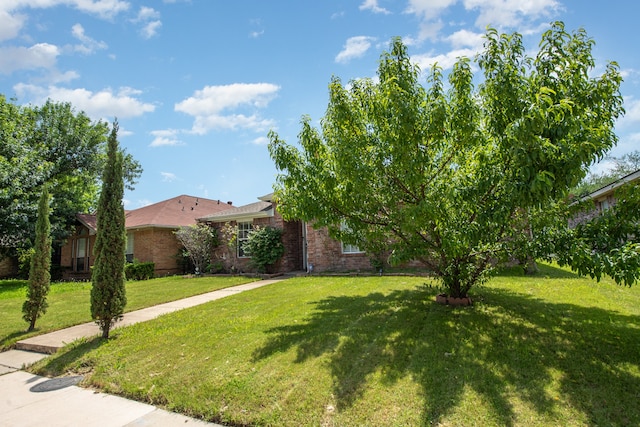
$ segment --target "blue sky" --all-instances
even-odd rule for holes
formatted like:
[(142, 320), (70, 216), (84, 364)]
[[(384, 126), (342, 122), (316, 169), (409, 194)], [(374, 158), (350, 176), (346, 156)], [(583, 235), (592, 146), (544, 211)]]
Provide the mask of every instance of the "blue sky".
[(620, 142), (611, 154), (618, 156), (640, 148), (640, 53), (637, 30), (640, 2), (625, 0), (353, 0), (294, 1), (270, 0), (221, 1), (211, 0), (1, 0), (0, 5), (0, 93), (22, 104), (42, 104), (47, 98), (69, 102), (95, 119), (119, 120), (121, 144), (140, 161), (145, 171), (134, 191), (125, 194), (125, 206), (132, 209), (182, 194), (233, 201), (235, 205), (247, 204), (272, 191), (276, 170), (268, 154), (266, 133), (273, 128), (288, 142), (296, 142), (301, 117), (308, 114), (317, 124), (326, 110), (330, 77), (339, 76), (344, 83), (356, 78), (375, 76), (379, 58), (393, 36), (402, 36), (414, 61), (427, 71), (434, 60), (448, 70), (458, 55), (474, 56), (480, 49), (487, 24), (506, 32), (520, 31), (532, 52), (551, 21), (564, 20), (568, 31), (583, 27), (595, 41), (596, 71), (602, 71), (606, 61), (618, 61), (625, 80), (622, 88), (627, 114), (616, 126)]

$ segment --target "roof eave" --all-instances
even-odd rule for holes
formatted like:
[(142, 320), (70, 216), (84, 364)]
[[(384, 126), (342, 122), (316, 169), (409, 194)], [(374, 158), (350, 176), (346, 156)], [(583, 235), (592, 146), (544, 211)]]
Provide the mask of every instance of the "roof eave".
[(244, 213), (224, 215), (208, 217), (201, 218), (198, 220), (205, 222), (220, 223), (232, 221), (241, 222), (255, 219), (260, 218), (264, 218), (273, 217), (274, 213), (273, 208), (264, 211), (248, 213)]
[(605, 195), (607, 195), (614, 190), (629, 182), (636, 181), (634, 180), (640, 179), (640, 170), (632, 173), (621, 178), (616, 181), (601, 188), (581, 198), (578, 202), (582, 202), (593, 199), (597, 199)]

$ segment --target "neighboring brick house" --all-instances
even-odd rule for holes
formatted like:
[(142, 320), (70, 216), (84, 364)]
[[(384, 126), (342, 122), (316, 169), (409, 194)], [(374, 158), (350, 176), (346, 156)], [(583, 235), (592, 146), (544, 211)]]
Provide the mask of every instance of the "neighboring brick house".
[(347, 245), (330, 238), (326, 229), (314, 229), (310, 224), (300, 221), (285, 221), (277, 211), (276, 205), (273, 201), (273, 193), (259, 198), (258, 202), (216, 213), (200, 218), (199, 221), (207, 223), (219, 230), (227, 224), (237, 228), (237, 237), (240, 244), (232, 251), (224, 251), (225, 257), (228, 252), (234, 259), (226, 261), (242, 271), (250, 271), (250, 258), (245, 256), (241, 248), (241, 242), (246, 239), (249, 232), (256, 226), (273, 226), (283, 230), (283, 241), (285, 248), (285, 252), (282, 258), (275, 267), (275, 271), (280, 272), (306, 271), (311, 270), (318, 272), (370, 270), (372, 267), (368, 256), (352, 245)]
[[(126, 255), (128, 261), (151, 262), (155, 263), (155, 276), (183, 273), (182, 268), (177, 259), (181, 246), (174, 233), (179, 227), (197, 224), (197, 218), (210, 214), (233, 209), (231, 202), (224, 202), (185, 195), (181, 195), (161, 202), (126, 212), (125, 226), (127, 234), (127, 246)], [(96, 230), (96, 216), (92, 214), (77, 214), (76, 229), (61, 248), (61, 264), (64, 279), (75, 279), (84, 280), (90, 278), (90, 268), (93, 264), (93, 252)]]
[(615, 193), (617, 189), (626, 184), (632, 182), (640, 182), (640, 170), (638, 170), (621, 178), (589, 194), (574, 202), (574, 204), (591, 201), (593, 205), (592, 209), (585, 210), (575, 217), (571, 219), (569, 225), (574, 226), (589, 220), (602, 213), (616, 204), (616, 200)]

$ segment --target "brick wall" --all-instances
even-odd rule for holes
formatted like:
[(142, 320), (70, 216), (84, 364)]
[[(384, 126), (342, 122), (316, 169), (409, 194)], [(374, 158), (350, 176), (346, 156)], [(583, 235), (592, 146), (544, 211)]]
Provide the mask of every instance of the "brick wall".
[(174, 229), (149, 228), (139, 230), (129, 231), (133, 233), (134, 239), (134, 251), (133, 255), (134, 259), (140, 262), (155, 262), (155, 276), (162, 276), (172, 274), (178, 274), (183, 273), (177, 261), (176, 256), (181, 249), (181, 245), (174, 233)]
[(579, 224), (583, 224), (591, 220), (599, 215), (603, 213), (605, 205), (609, 207), (607, 208), (612, 208), (616, 203), (616, 199), (613, 194), (609, 194), (596, 200), (596, 199), (591, 200), (592, 206), (594, 206), (590, 209), (586, 209), (578, 213), (573, 217), (569, 219), (569, 227), (574, 228)]
[(342, 254), (342, 243), (330, 237), (326, 228), (314, 229), (311, 225), (307, 224), (307, 251), (308, 265), (312, 266), (314, 272), (339, 272), (373, 270), (368, 255), (364, 253), (350, 254), (352, 253)]
[[(285, 250), (282, 258), (277, 262), (272, 271), (275, 272), (290, 272), (303, 270), (303, 258), (302, 247), (303, 243), (302, 230), (302, 223), (299, 221), (288, 222), (283, 220), (282, 216), (276, 212), (273, 217), (254, 218), (252, 222), (254, 227), (273, 227), (283, 229), (282, 238)], [(223, 255), (227, 257), (231, 256), (234, 259), (223, 259), (227, 269), (234, 267), (238, 270), (244, 272), (252, 272), (254, 269), (250, 266), (251, 258), (237, 258), (235, 251), (229, 251), (225, 244), (227, 243), (220, 241), (221, 246), (214, 251), (214, 262), (221, 259)], [(211, 226), (219, 230), (226, 225), (223, 223), (215, 223)], [(238, 224), (234, 221), (230, 221), (229, 224), (234, 227)]]

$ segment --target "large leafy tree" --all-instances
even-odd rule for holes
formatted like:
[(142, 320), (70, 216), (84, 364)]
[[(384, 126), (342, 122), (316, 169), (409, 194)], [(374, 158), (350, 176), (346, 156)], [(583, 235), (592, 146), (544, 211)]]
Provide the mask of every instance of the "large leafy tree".
[(45, 314), (48, 304), (46, 299), (50, 285), (51, 243), (49, 214), (50, 216), (50, 195), (45, 185), (40, 197), (36, 227), (34, 250), (34, 254), (31, 258), (31, 262), (29, 274), (29, 286), (27, 290), (27, 298), (23, 305), (23, 319), (29, 323), (28, 331), (33, 331), (38, 318)]
[(97, 217), (97, 231), (94, 252), (95, 261), (92, 272), (91, 307), (91, 315), (101, 329), (103, 338), (108, 338), (110, 330), (115, 322), (122, 317), (126, 303), (125, 280), (125, 259), (126, 245), (125, 216), (123, 204), (124, 187), (123, 154), (119, 148), (117, 139), (118, 125), (115, 121), (108, 140), (107, 155), (107, 160), (102, 179), (102, 188), (98, 204)]
[(338, 78), (331, 79), (329, 105), (320, 129), (313, 128), (310, 117), (303, 118), (299, 137), (300, 149), (286, 143), (272, 130), (269, 151), (279, 171), (275, 191), (283, 217), (312, 221), (317, 226), (326, 226), (333, 236), (377, 254), (382, 248), (391, 251), (391, 261), (420, 260), (441, 278), (451, 297), (465, 296), (473, 285), (484, 279), (495, 261), (511, 256), (519, 236), (527, 231), (526, 214), (562, 197), (584, 177), (588, 165), (604, 156), (615, 143), (614, 122), (623, 112), (620, 90), (621, 76), (615, 63), (607, 64), (601, 76), (593, 77), (592, 41), (582, 29), (569, 35), (559, 22), (544, 33), (536, 57), (527, 56), (520, 34), (505, 35), (489, 28), (482, 53), (476, 59), (484, 78), (476, 88), (470, 60), (463, 58), (457, 61), (446, 82), (441, 70), (435, 66), (428, 75), (426, 87), (419, 83), (420, 69), (410, 61), (405, 45), (395, 38), (388, 53), (382, 54), (377, 79), (361, 79), (344, 86)]
[[(38, 197), (44, 184), (48, 184), (52, 196), (51, 215), (52, 236), (57, 240), (64, 238), (76, 213), (88, 211), (95, 207), (100, 186), (100, 176), (106, 161), (106, 141), (109, 130), (107, 124), (101, 121), (93, 122), (82, 112), (75, 112), (71, 104), (48, 101), (43, 106), (20, 106), (0, 95), (0, 248), (31, 247), (38, 204)], [(133, 185), (141, 173), (141, 167), (130, 155), (125, 153), (125, 172), (129, 185)]]

